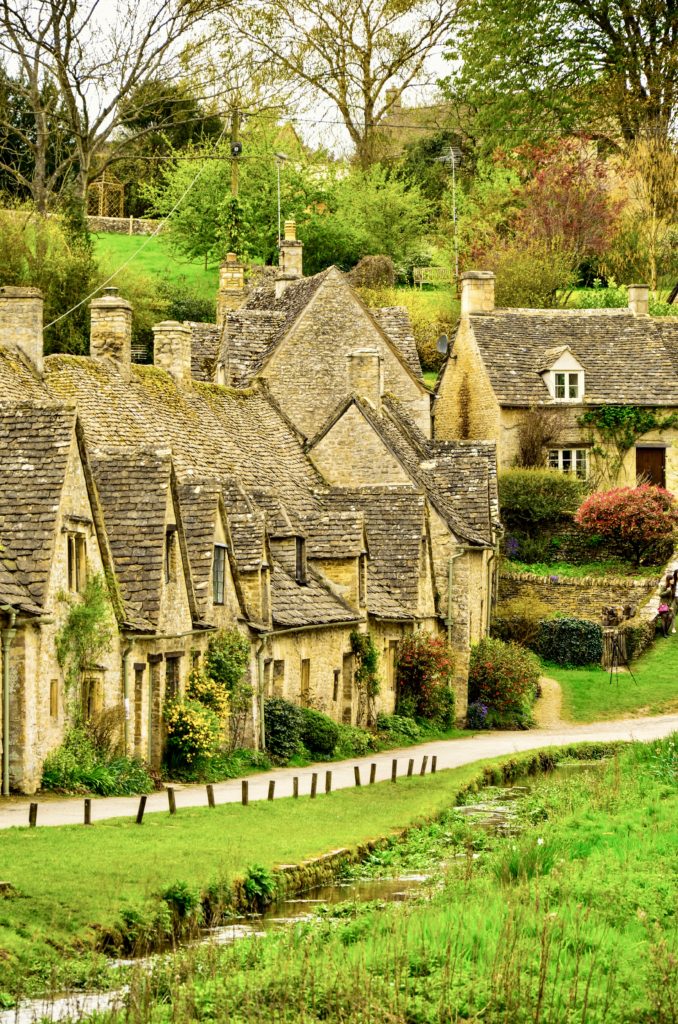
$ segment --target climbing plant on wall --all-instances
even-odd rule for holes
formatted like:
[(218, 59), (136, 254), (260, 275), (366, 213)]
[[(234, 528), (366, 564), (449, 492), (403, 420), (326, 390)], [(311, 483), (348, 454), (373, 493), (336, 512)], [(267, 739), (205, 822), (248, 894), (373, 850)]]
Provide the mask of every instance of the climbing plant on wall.
[(380, 681), (378, 671), (379, 654), (371, 633), (361, 633), (354, 629), (350, 636), (351, 649), (356, 659), (357, 666), (354, 677), (358, 691), (359, 699), (357, 717), (358, 724), (364, 722), (368, 725), (373, 725), (375, 721), (375, 700), (380, 690)]
[(660, 431), (678, 426), (678, 414), (660, 414), (657, 409), (634, 406), (607, 405), (587, 410), (578, 419), (578, 425), (589, 429), (593, 443), (592, 452), (606, 469), (603, 474), (612, 482), (616, 481), (627, 454), (640, 437), (652, 430)]
[(79, 697), (86, 672), (94, 667), (111, 647), (114, 633), (114, 626), (106, 581), (102, 575), (96, 573), (88, 578), (81, 596), (61, 592), (58, 596), (60, 601), (67, 605), (67, 612), (64, 621), (55, 637), (57, 660), (64, 673), (64, 678), (67, 690), (72, 691), (77, 687)]

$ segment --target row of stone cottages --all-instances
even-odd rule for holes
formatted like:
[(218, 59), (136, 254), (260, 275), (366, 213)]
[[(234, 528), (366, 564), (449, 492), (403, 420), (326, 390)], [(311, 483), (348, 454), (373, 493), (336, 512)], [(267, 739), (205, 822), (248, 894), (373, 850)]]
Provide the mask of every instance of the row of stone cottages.
[(0, 288), (0, 617), (2, 644), (4, 786), (30, 792), (39, 785), (44, 758), (65, 736), (72, 699), (56, 656), (55, 639), (71, 600), (94, 573), (105, 577), (117, 629), (114, 644), (87, 672), (79, 698), (86, 716), (114, 706), (123, 712), (125, 749), (159, 765), (163, 752), (163, 701), (184, 688), (188, 673), (216, 628), (237, 626), (251, 639), (252, 731), (256, 738), (263, 695), (277, 694), (321, 709), (338, 720), (355, 723), (361, 711), (349, 634), (369, 628), (379, 648), (382, 685), (377, 708), (393, 710), (394, 666), (399, 639), (413, 628), (447, 632), (455, 654), (457, 714), (465, 715), (468, 649), (488, 628), (493, 590), (498, 522), (495, 444), (431, 440), (430, 403), (406, 314), (400, 309), (368, 309), (335, 267), (306, 280), (301, 274), (301, 245), (291, 236), (281, 246), (282, 273), (246, 294), (239, 266), (231, 258), (223, 271), (218, 325), (163, 323), (156, 326), (154, 366), (131, 361), (131, 306), (112, 290), (92, 302), (90, 356), (43, 355), (41, 295), (30, 289)]

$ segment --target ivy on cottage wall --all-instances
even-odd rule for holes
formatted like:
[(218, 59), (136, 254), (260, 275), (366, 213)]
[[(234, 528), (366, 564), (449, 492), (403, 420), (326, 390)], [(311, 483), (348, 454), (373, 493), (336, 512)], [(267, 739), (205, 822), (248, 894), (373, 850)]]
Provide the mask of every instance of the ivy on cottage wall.
[(578, 425), (589, 430), (592, 444), (592, 453), (602, 462), (607, 471), (600, 475), (606, 476), (610, 482), (615, 482), (622, 467), (626, 455), (642, 435), (654, 430), (661, 431), (666, 429), (678, 427), (678, 414), (674, 413), (663, 415), (656, 409), (634, 406), (607, 405), (587, 410), (578, 419)]

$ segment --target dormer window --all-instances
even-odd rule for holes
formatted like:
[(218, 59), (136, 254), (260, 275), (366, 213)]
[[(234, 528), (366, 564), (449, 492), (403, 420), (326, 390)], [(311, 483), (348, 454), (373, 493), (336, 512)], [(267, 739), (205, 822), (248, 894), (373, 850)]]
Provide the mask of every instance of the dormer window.
[(581, 384), (582, 373), (576, 372), (555, 371), (554, 376), (554, 396), (557, 401), (576, 401), (580, 399), (582, 391)]
[(221, 544), (214, 545), (213, 566), (213, 599), (215, 605), (223, 605), (225, 602), (225, 578), (226, 556), (226, 546)]

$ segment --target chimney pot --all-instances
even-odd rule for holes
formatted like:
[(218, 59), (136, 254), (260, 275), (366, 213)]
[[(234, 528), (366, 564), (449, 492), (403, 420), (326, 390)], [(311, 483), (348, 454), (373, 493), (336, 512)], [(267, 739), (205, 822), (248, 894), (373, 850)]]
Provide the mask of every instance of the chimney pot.
[(191, 379), (191, 329), (178, 321), (164, 321), (153, 326), (154, 342), (154, 365), (168, 371), (180, 383), (188, 383)]
[(40, 289), (27, 287), (0, 286), (0, 347), (13, 346), (21, 349), (41, 374), (43, 367), (43, 297)]
[(645, 284), (631, 284), (628, 288), (628, 298), (629, 308), (634, 316), (639, 316), (648, 315), (649, 311), (649, 286)]
[(293, 220), (286, 220), (284, 223), (284, 237), (285, 241), (296, 241), (296, 221), (292, 219)]
[(461, 316), (468, 316), (473, 314), (491, 312), (495, 309), (495, 274), (489, 271), (469, 271), (461, 274)]
[(287, 220), (284, 226), (284, 235), (279, 244), (279, 268), (284, 275), (293, 275), (297, 277), (303, 277), (303, 243), (296, 238), (296, 222), (292, 220)]
[(374, 407), (377, 412), (381, 413), (381, 401), (383, 393), (383, 359), (378, 349), (363, 349), (351, 352), (348, 356), (348, 365), (349, 387), (351, 392), (359, 397), (367, 400)]
[(91, 317), (90, 338), (90, 356), (97, 360), (107, 359), (115, 363), (125, 379), (129, 379), (131, 363), (132, 309), (131, 303), (119, 296), (117, 288), (105, 290), (106, 294), (92, 301), (90, 308)]

